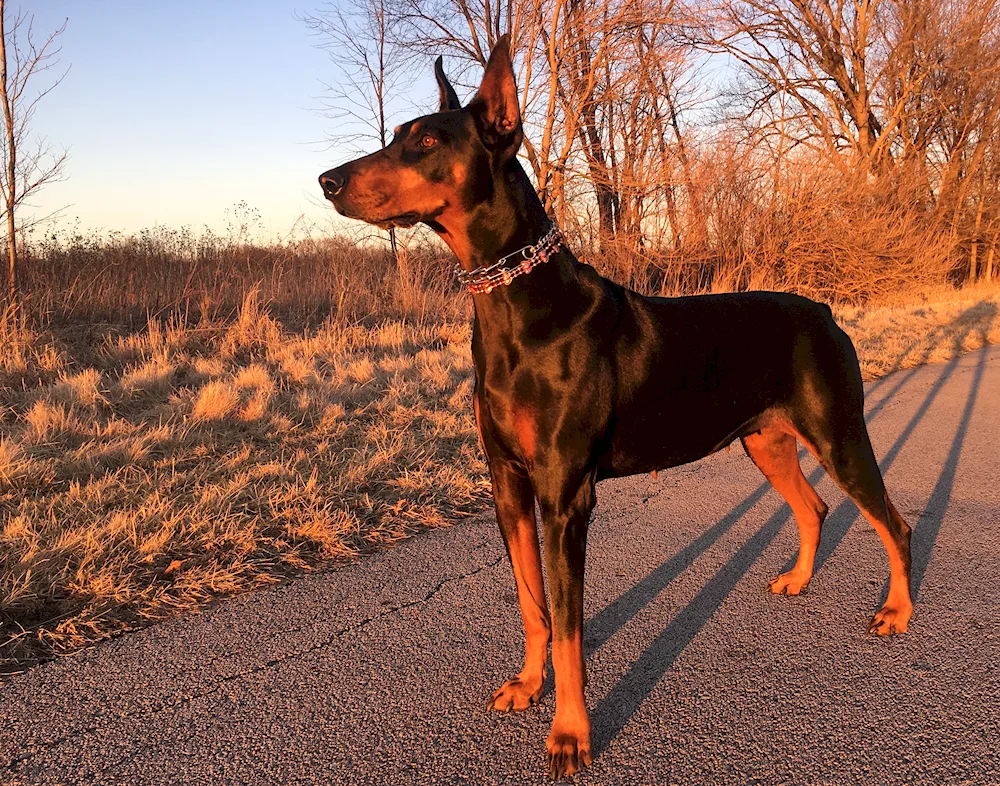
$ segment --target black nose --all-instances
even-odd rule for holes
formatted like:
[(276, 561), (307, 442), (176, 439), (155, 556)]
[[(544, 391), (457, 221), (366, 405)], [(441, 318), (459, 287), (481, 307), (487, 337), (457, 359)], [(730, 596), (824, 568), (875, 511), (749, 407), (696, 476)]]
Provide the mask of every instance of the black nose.
[(319, 178), (319, 182), (323, 191), (325, 196), (329, 198), (338, 194), (346, 185), (349, 177), (340, 169), (333, 169), (322, 174)]

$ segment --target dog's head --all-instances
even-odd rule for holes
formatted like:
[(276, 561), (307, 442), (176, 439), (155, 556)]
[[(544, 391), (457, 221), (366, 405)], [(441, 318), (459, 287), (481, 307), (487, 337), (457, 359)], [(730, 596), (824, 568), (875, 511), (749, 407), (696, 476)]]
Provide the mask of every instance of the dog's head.
[(423, 221), (441, 232), (450, 213), (467, 215), (474, 205), (488, 200), (493, 191), (493, 179), (516, 154), (523, 138), (516, 85), (509, 50), (509, 36), (503, 36), (492, 51), (478, 92), (464, 109), (444, 73), (440, 57), (434, 66), (440, 93), (440, 111), (397, 126), (392, 142), (380, 151), (349, 162), (323, 173), (319, 179), (323, 192), (341, 214), (383, 227), (410, 226)]

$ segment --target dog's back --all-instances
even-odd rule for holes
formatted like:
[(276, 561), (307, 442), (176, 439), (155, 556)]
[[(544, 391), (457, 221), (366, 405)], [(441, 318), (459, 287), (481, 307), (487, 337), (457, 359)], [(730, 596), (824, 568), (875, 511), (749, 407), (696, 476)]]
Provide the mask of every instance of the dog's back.
[(861, 383), (851, 340), (834, 323), (829, 307), (796, 295), (768, 292), (649, 299), (605, 280), (619, 313), (618, 326), (605, 356), (611, 359), (616, 380), (615, 416), (601, 473), (605, 477), (651, 471), (696, 460), (759, 428), (762, 415), (790, 405), (806, 388), (833, 379)]

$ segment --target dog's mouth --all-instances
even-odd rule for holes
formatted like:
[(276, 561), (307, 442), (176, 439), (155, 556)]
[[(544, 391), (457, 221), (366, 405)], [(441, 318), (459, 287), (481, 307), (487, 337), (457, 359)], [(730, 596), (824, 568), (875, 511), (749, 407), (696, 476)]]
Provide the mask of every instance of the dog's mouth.
[(396, 215), (379, 218), (374, 218), (349, 211), (343, 206), (339, 204), (333, 196), (327, 196), (328, 200), (340, 214), (347, 218), (364, 221), (385, 230), (395, 227), (408, 228), (420, 223), (421, 215), (415, 211), (411, 211)]
[(371, 220), (370, 222), (382, 229), (389, 229), (393, 227), (406, 228), (412, 227), (419, 222), (421, 217), (418, 213), (412, 211), (395, 216), (379, 220)]

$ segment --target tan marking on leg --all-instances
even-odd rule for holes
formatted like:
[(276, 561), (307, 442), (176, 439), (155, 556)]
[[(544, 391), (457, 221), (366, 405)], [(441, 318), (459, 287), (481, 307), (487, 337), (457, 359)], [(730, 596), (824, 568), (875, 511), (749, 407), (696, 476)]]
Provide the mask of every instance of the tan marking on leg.
[(555, 778), (573, 774), (592, 763), (591, 750), (591, 727), (584, 697), (585, 669), (582, 642), (582, 631), (577, 630), (572, 636), (563, 639), (555, 638), (552, 644), (552, 656), (556, 682), (556, 711), (546, 747), (550, 775)]
[[(845, 485), (836, 469), (823, 460), (815, 446), (787, 421), (774, 423), (776, 428), (797, 438), (814, 456), (831, 476), (852, 499), (880, 537), (886, 550), (890, 565), (890, 584), (886, 602), (871, 620), (868, 631), (880, 635), (889, 635), (906, 632), (913, 608), (910, 592), (910, 545), (911, 529), (902, 518), (885, 493), (878, 510), (870, 510), (857, 499)], [(892, 517), (903, 538), (905, 553), (894, 539), (886, 517)], [(876, 463), (872, 472), (881, 473)]]
[(483, 431), (481, 417), (480, 404), (478, 395), (473, 395), (474, 414), (480, 446), (485, 452), (485, 443), (483, 435)]
[(805, 588), (812, 576), (816, 551), (818, 547), (822, 523), (828, 512), (828, 508), (802, 474), (797, 455), (796, 439), (778, 428), (765, 428), (742, 439), (745, 450), (775, 489), (785, 500), (792, 510), (800, 534), (800, 549), (795, 566), (789, 571), (772, 580), (769, 586), (772, 592), (779, 594), (797, 595)]
[(524, 667), (518, 675), (504, 684), (490, 697), (489, 708), (500, 711), (523, 710), (539, 701), (546, 673), (551, 625), (545, 594), (540, 551), (535, 520), (533, 514), (530, 519), (522, 520), (508, 539), (508, 546), (518, 594), (518, 600), (525, 631), (525, 654)]
[[(913, 608), (910, 592), (909, 572), (910, 568), (909, 548), (911, 533), (911, 528), (907, 525), (893, 505), (886, 494), (884, 498), (884, 512), (873, 512), (862, 509), (863, 514), (877, 532), (886, 549), (890, 564), (890, 576), (889, 589), (885, 604), (874, 616), (869, 625), (869, 632), (881, 635), (889, 635), (906, 632)], [(882, 520), (886, 515), (894, 518), (905, 539), (905, 555), (893, 537), (887, 524)]]

